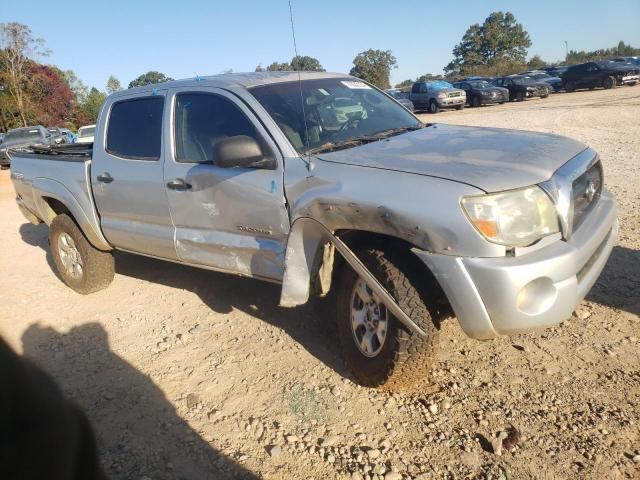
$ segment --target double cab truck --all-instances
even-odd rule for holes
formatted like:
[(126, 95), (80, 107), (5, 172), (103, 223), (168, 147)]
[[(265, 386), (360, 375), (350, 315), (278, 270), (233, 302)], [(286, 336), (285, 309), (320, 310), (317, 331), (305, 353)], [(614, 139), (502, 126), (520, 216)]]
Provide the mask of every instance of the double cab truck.
[(415, 110), (426, 110), (431, 113), (438, 113), (441, 109), (448, 108), (454, 108), (458, 110), (462, 110), (467, 100), (465, 91), (458, 88), (454, 88), (452, 84), (441, 80), (433, 81), (420, 81), (414, 83), (409, 94), (409, 99), (414, 105)]
[[(599, 276), (616, 241), (617, 226), (615, 201), (604, 187), (602, 166), (596, 151), (577, 141), (551, 134), (436, 124), (426, 125), (382, 91), (352, 76), (326, 73), (259, 72), (197, 78), (120, 91), (109, 96), (100, 110), (93, 145), (43, 146), (11, 150), (11, 176), (21, 211), (30, 222), (48, 224), (51, 254), (60, 277), (71, 288), (84, 295), (107, 287), (113, 281), (115, 249), (212, 270), (281, 283), (280, 305), (288, 308), (306, 303), (311, 295), (328, 295), (336, 305), (337, 336), (348, 364), (362, 385), (399, 389), (426, 378), (442, 319), (453, 314), (466, 334), (480, 340), (556, 324), (568, 318)], [(344, 115), (344, 104), (361, 106)], [(325, 125), (332, 109), (341, 112)]]
[(567, 92), (571, 92), (577, 89), (587, 88), (592, 89), (599, 87), (606, 89), (610, 89), (620, 85), (627, 85), (632, 86), (640, 81), (640, 66), (632, 64), (628, 64), (618, 63), (614, 61), (595, 61), (571, 66), (562, 74), (563, 86)]

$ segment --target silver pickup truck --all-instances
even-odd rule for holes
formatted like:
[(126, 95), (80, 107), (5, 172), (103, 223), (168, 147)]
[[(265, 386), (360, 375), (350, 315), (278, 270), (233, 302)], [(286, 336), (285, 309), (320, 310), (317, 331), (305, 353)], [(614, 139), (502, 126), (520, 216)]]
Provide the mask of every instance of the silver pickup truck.
[(48, 224), (51, 253), (62, 280), (82, 295), (107, 287), (114, 277), (114, 250), (121, 250), (198, 267), (281, 283), (280, 305), (290, 307), (306, 303), (310, 295), (335, 293), (338, 337), (345, 357), (361, 384), (399, 389), (427, 376), (429, 360), (436, 343), (441, 319), (453, 312), (466, 334), (479, 340), (556, 324), (567, 318), (596, 281), (616, 241), (617, 226), (615, 201), (603, 186), (602, 165), (596, 152), (579, 142), (551, 134), (422, 123), (385, 93), (358, 79), (341, 74), (266, 72), (206, 77), (126, 90), (110, 95), (100, 110), (93, 146), (39, 147), (11, 151), (11, 172), (19, 207), (30, 222)]

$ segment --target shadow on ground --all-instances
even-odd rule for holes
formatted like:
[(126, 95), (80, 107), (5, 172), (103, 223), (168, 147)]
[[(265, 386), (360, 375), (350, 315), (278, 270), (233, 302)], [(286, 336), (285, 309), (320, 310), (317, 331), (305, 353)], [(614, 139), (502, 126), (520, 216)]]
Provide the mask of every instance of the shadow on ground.
[(90, 419), (97, 437), (104, 469), (110, 479), (140, 479), (146, 477), (156, 479), (257, 479), (257, 476), (239, 466), (209, 445), (181, 418), (159, 388), (146, 376), (110, 350), (106, 331), (99, 323), (88, 323), (63, 334), (51, 329), (33, 325), (26, 330), (22, 338), (24, 355), (32, 359), (54, 377), (64, 392), (84, 409)]
[[(281, 286), (261, 281), (191, 267), (123, 252), (116, 252), (116, 273), (138, 279), (196, 293), (205, 304), (214, 311), (225, 315), (237, 309), (282, 329), (306, 350), (343, 377), (353, 378), (342, 359), (338, 346), (333, 303), (330, 299), (313, 298), (305, 305), (294, 308), (283, 308), (278, 306)], [(47, 227), (43, 225), (35, 226), (26, 222), (20, 228), (20, 234), (25, 242), (43, 249), (47, 252), (47, 260), (52, 270), (56, 272), (49, 249)]]
[(598, 280), (587, 296), (587, 300), (595, 302), (629, 312), (636, 315), (640, 315), (640, 251), (619, 246), (615, 246), (609, 259)]

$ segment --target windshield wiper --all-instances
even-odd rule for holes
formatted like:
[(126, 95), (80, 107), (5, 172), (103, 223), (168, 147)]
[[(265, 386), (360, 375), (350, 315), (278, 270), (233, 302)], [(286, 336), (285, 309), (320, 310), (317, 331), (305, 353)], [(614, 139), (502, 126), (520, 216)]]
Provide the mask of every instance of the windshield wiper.
[(376, 141), (408, 131), (412, 131), (420, 129), (425, 126), (421, 124), (419, 125), (413, 125), (398, 127), (377, 132), (371, 134), (363, 135), (337, 142), (328, 142), (320, 146), (310, 149), (305, 152), (306, 155), (310, 155), (338, 150)]

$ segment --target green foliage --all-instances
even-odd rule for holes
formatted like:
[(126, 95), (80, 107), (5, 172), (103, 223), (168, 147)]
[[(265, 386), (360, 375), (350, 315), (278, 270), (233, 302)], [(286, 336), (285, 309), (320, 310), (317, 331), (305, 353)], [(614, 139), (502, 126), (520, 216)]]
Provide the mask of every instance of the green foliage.
[(156, 71), (150, 71), (141, 75), (135, 79), (130, 82), (128, 88), (138, 87), (173, 81), (173, 78), (167, 77), (163, 73)]
[(443, 79), (442, 75), (435, 75), (428, 73), (427, 73), (416, 78), (416, 82), (422, 82), (436, 80), (441, 80)]
[(414, 82), (412, 79), (407, 79), (394, 85), (394, 88), (397, 88), (404, 89), (412, 86)]
[(288, 63), (283, 63), (273, 62), (273, 63), (267, 66), (266, 69), (268, 71), (291, 71), (292, 69), (291, 65)]
[(290, 62), (285, 62), (281, 63), (277, 62), (273, 62), (265, 68), (260, 64), (255, 68), (255, 72), (270, 71), (325, 71), (318, 59), (308, 56), (294, 56)]
[(102, 104), (106, 98), (106, 94), (100, 91), (93, 87), (89, 92), (86, 99), (84, 103), (80, 105), (80, 111), (85, 114), (87, 119), (87, 123), (94, 124), (97, 118), (100, 108)]
[(569, 64), (576, 64), (590, 61), (608, 59), (620, 56), (640, 56), (640, 48), (635, 48), (630, 45), (626, 44), (622, 41), (620, 41), (617, 46), (610, 48), (591, 51), (580, 51), (570, 50), (565, 61)]
[(116, 92), (122, 90), (121, 84), (119, 80), (115, 77), (112, 74), (108, 79), (106, 85), (106, 90), (108, 94), (111, 94)]
[(350, 74), (366, 81), (380, 88), (385, 89), (390, 87), (389, 77), (391, 69), (397, 67), (397, 61), (390, 50), (376, 50), (370, 49), (360, 53), (353, 60), (354, 67), (351, 69)]
[(530, 70), (537, 70), (547, 66), (549, 64), (543, 60), (542, 60), (541, 56), (536, 54), (532, 57), (529, 60), (526, 65), (527, 69)]
[(528, 48), (532, 45), (528, 34), (524, 29), (522, 25), (517, 22), (513, 14), (509, 12), (493, 12), (485, 20), (482, 25), (476, 24), (470, 26), (465, 33), (460, 43), (455, 46), (453, 50), (454, 59), (444, 68), (446, 72), (462, 75), (473, 75), (503, 65), (524, 64)]
[(292, 71), (310, 71), (323, 72), (325, 71), (318, 59), (308, 56), (294, 56), (290, 63)]

